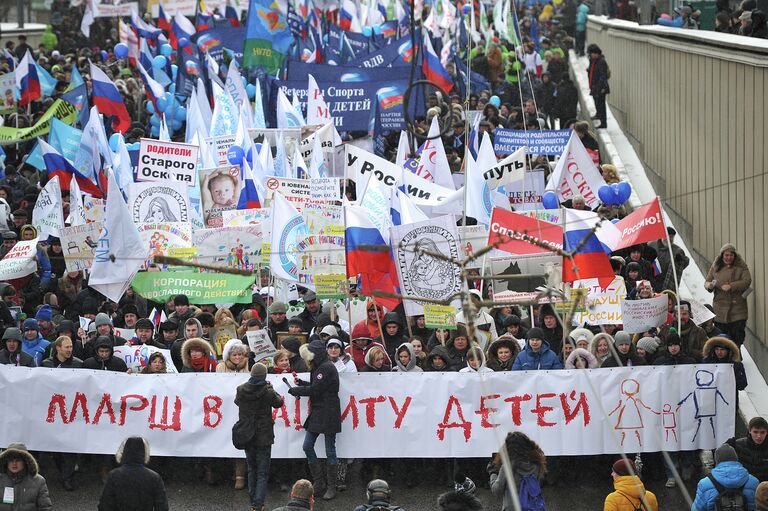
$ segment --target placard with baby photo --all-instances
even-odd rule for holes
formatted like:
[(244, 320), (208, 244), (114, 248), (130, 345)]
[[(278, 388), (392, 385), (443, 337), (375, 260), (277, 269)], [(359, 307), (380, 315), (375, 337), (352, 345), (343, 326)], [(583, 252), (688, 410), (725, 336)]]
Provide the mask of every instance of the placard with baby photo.
[(207, 227), (223, 227), (223, 211), (236, 209), (240, 194), (242, 184), (239, 166), (226, 166), (199, 170), (199, 175), (204, 222)]

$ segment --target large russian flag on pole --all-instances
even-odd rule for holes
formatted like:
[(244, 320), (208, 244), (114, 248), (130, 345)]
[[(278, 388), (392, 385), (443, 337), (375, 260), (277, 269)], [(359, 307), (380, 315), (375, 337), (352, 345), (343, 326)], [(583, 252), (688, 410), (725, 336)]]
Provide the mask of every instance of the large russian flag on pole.
[(20, 91), (20, 96), (19, 107), (25, 107), (33, 101), (42, 97), (41, 88), (36, 66), (28, 49), (16, 70), (16, 84)]
[[(360, 275), (364, 294), (370, 296), (373, 291), (381, 291), (391, 293), (397, 293), (397, 273), (392, 258), (389, 244), (385, 240), (383, 235), (370, 218), (369, 210), (363, 206), (351, 205), (345, 205), (345, 244), (347, 263), (347, 277)], [(400, 300), (395, 298), (376, 297), (376, 300), (390, 310), (397, 306)]]
[(165, 12), (162, 1), (158, 3), (158, 27), (167, 33), (171, 33), (171, 24)]
[(42, 154), (43, 160), (50, 180), (57, 175), (62, 190), (69, 190), (72, 178), (75, 179), (80, 190), (96, 198), (102, 198), (103, 194), (96, 184), (78, 171), (73, 165), (52, 146), (43, 140), (38, 138)]
[(442, 88), (446, 93), (450, 93), (454, 86), (452, 79), (441, 63), (439, 56), (437, 56), (432, 46), (430, 38), (426, 31), (424, 31), (424, 49), (422, 65), (422, 69), (426, 79), (433, 82)]
[(91, 63), (90, 68), (92, 83), (92, 95), (93, 103), (103, 115), (116, 117), (112, 124), (113, 131), (117, 132), (126, 133), (130, 126), (131, 120), (124, 103), (122, 97), (114, 84), (104, 72), (99, 68)]
[[(193, 36), (197, 33), (196, 29), (192, 22), (180, 13), (178, 11), (171, 22), (170, 43), (174, 50), (179, 50), (179, 40), (184, 39), (191, 41)], [(194, 52), (188, 43), (182, 50), (191, 55)]]
[(572, 282), (576, 280), (590, 278), (597, 278), (601, 287), (605, 289), (613, 280), (615, 276), (610, 263), (605, 247), (594, 233), (593, 230), (600, 218), (592, 211), (583, 211), (564, 208), (565, 216), (564, 245), (566, 252), (577, 251), (573, 255), (573, 260), (563, 257), (563, 282)]
[(148, 98), (157, 110), (157, 100), (165, 94), (165, 88), (152, 78), (141, 63), (142, 62), (137, 62), (137, 66), (141, 79), (145, 86), (145, 90)]

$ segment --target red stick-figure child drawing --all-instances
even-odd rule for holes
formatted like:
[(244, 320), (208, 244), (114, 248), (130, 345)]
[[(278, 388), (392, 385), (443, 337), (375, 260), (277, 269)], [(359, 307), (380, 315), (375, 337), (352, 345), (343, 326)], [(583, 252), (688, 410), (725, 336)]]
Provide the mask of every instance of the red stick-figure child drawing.
[(724, 402), (726, 406), (730, 404), (714, 384), (715, 375), (711, 372), (706, 370), (698, 370), (695, 375), (696, 379), (696, 387), (677, 404), (676, 412), (692, 395), (695, 412), (694, 418), (697, 420), (697, 427), (691, 442), (695, 442), (697, 436), (699, 432), (703, 419), (708, 419), (713, 434), (713, 438), (716, 438), (714, 419), (717, 414), (717, 399), (719, 397)]
[(648, 406), (638, 397), (640, 386), (637, 380), (631, 379), (622, 380), (621, 387), (621, 394), (626, 397), (620, 398), (619, 403), (608, 415), (611, 416), (618, 411), (616, 426), (615, 424), (614, 429), (621, 430), (621, 444), (623, 447), (627, 431), (633, 431), (637, 440), (638, 445), (642, 447), (642, 442), (639, 431), (644, 428), (643, 418), (640, 407), (642, 407), (657, 415), (661, 414)]
[(670, 441), (670, 434), (674, 437), (674, 441), (677, 442), (678, 440), (676, 433), (676, 419), (675, 412), (672, 411), (671, 406), (669, 403), (663, 405), (662, 414), (662, 421), (665, 432), (665, 441), (668, 442)]

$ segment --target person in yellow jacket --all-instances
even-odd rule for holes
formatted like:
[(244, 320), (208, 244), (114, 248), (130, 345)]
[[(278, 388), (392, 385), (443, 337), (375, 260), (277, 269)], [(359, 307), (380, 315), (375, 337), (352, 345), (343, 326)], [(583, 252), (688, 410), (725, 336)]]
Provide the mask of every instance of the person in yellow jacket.
[(637, 473), (634, 464), (631, 460), (618, 459), (613, 465), (611, 474), (613, 478), (615, 491), (609, 494), (606, 498), (604, 505), (604, 511), (635, 511), (639, 509), (646, 511), (658, 511), (658, 503), (655, 495), (651, 491), (646, 491), (642, 482), (637, 475), (631, 475)]

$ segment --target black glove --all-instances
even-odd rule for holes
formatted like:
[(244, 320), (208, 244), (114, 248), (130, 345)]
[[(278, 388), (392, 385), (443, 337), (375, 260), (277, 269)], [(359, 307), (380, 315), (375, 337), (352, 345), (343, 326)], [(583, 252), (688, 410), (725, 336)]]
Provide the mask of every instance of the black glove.
[(295, 387), (291, 387), (288, 389), (288, 393), (293, 396), (297, 396), (298, 394), (298, 389)]

